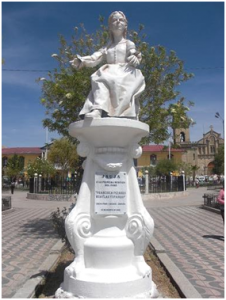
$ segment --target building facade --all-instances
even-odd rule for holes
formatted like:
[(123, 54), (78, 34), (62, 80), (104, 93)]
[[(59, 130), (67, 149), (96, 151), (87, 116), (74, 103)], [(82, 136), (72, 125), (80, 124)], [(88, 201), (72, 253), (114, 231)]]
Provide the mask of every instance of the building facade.
[(191, 165), (194, 166), (196, 165), (198, 168), (197, 175), (213, 175), (214, 160), (215, 156), (218, 152), (219, 147), (224, 145), (224, 140), (219, 133), (213, 130), (213, 126), (210, 126), (210, 131), (204, 133), (202, 138), (196, 142), (190, 142), (190, 134), (189, 129), (182, 129), (182, 128), (174, 130), (174, 139), (179, 146), (183, 149), (182, 161)]
[(168, 146), (160, 145), (144, 145), (142, 148), (142, 156), (137, 160), (136, 164), (136, 168), (138, 172), (138, 174), (142, 175), (139, 172), (143, 168), (149, 166), (155, 167), (159, 161), (167, 159), (172, 159), (177, 163), (183, 162), (182, 161), (182, 157), (185, 150), (181, 149), (177, 149), (166, 147)]
[(214, 160), (215, 156), (218, 152), (219, 147), (224, 144), (224, 139), (222, 139), (220, 134), (213, 130), (213, 126), (210, 126), (210, 131), (204, 134), (202, 138), (196, 142), (190, 142), (190, 130), (188, 127), (187, 129), (179, 128), (174, 130), (174, 143), (180, 147), (176, 149), (172, 148), (162, 145), (146, 145), (142, 147), (143, 152), (141, 157), (137, 160), (136, 165), (138, 171), (144, 167), (157, 165), (158, 161), (165, 159), (169, 159), (169, 154), (176, 163), (185, 163), (194, 166), (198, 167), (196, 174), (199, 175), (213, 175)]
[(2, 149), (2, 170), (4, 174), (4, 169), (7, 165), (7, 163), (8, 159), (13, 157), (15, 154), (19, 156), (19, 157), (23, 163), (24, 168), (26, 168), (29, 162), (34, 162), (37, 157), (41, 157), (42, 153), (42, 152), (41, 148), (37, 147), (23, 147), (9, 148), (5, 147), (3, 148)]

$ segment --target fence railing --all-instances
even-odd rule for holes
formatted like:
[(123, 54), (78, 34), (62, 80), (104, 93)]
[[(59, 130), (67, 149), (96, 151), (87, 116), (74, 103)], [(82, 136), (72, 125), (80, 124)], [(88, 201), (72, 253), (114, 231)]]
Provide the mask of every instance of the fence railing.
[(30, 178), (29, 192), (32, 193), (38, 193), (43, 194), (41, 193), (56, 194), (74, 194), (78, 192), (79, 184), (78, 180), (75, 179), (77, 178), (69, 178), (71, 179), (65, 178), (43, 178), (33, 177), (35, 178)]
[[(182, 176), (148, 176), (148, 192), (151, 193), (155, 193), (174, 192), (183, 191), (186, 189), (185, 182), (185, 178)], [(146, 189), (145, 190), (146, 181), (144, 177), (143, 180), (138, 180), (141, 192), (142, 193), (144, 193)]]

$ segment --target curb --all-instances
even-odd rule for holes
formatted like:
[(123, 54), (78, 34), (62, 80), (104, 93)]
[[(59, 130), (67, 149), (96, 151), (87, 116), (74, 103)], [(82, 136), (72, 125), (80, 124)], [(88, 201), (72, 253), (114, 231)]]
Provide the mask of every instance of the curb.
[(202, 298), (202, 297), (199, 293), (185, 276), (180, 270), (173, 262), (166, 253), (166, 251), (164, 247), (153, 237), (152, 236), (149, 246), (153, 249), (161, 263), (167, 272), (173, 282), (176, 286), (180, 294), (185, 298)]
[(33, 298), (35, 294), (37, 288), (41, 283), (44, 279), (45, 281), (46, 274), (57, 262), (64, 246), (64, 244), (60, 239), (52, 248), (50, 251), (48, 256), (43, 263), (42, 263), (37, 271), (37, 274), (42, 274), (35, 277), (31, 276), (18, 291), (14, 294), (12, 298)]
[(220, 212), (221, 214), (220, 209), (217, 209), (203, 204), (201, 207), (201, 208), (215, 213), (220, 214)]
[(189, 194), (189, 192), (185, 191), (181, 191), (177, 192), (170, 192), (154, 193), (149, 193), (147, 194), (143, 193), (141, 194), (142, 198), (143, 201), (159, 199), (175, 199), (177, 197), (187, 197)]

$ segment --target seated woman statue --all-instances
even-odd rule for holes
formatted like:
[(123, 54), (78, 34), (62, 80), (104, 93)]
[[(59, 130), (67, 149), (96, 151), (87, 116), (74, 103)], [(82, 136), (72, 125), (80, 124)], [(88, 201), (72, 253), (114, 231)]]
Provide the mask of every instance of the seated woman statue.
[(108, 22), (109, 28), (110, 40), (107, 45), (90, 56), (86, 56), (82, 57), (78, 55), (70, 63), (77, 69), (84, 67), (92, 67), (96, 66), (104, 60), (108, 63), (99, 68), (91, 77), (91, 84), (92, 88), (80, 113), (81, 118), (83, 116), (93, 118), (101, 118), (103, 115), (111, 117), (119, 117), (138, 118), (139, 110), (139, 106), (138, 97), (145, 87), (145, 82), (141, 71), (135, 68), (141, 63), (141, 53), (136, 52), (135, 44), (126, 38), (127, 30), (127, 20), (123, 12), (115, 11), (110, 16)]

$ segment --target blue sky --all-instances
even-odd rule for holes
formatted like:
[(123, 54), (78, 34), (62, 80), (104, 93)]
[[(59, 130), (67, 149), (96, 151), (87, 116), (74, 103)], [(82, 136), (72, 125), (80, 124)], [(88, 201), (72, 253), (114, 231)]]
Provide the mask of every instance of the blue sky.
[[(83, 22), (88, 32), (94, 32), (99, 26), (98, 16), (102, 15), (107, 19), (111, 11), (120, 10), (125, 13), (129, 22), (129, 29), (137, 30), (140, 23), (144, 24), (148, 43), (153, 46), (161, 44), (168, 50), (175, 50), (178, 57), (184, 61), (186, 69), (196, 75), (193, 79), (181, 85), (181, 92), (186, 99), (194, 101), (195, 105), (188, 114), (197, 123), (190, 130), (191, 141), (196, 141), (202, 138), (202, 133), (210, 130), (212, 124), (215, 130), (223, 135), (222, 121), (215, 118), (215, 112), (219, 112), (224, 119), (224, 2), (88, 2), (2, 2), (2, 55), (5, 61), (2, 73), (2, 145), (9, 147), (38, 146), (43, 146), (46, 140), (46, 133), (41, 121), (46, 117), (44, 107), (40, 104), (41, 92), (41, 83), (37, 83), (36, 79), (40, 77), (47, 77), (47, 71), (40, 72), (10, 71), (8, 70), (51, 70), (58, 65), (51, 55), (57, 53), (59, 45), (58, 34), (63, 34), (69, 41), (74, 28)], [(56, 138), (58, 134), (50, 132), (47, 139)]]

